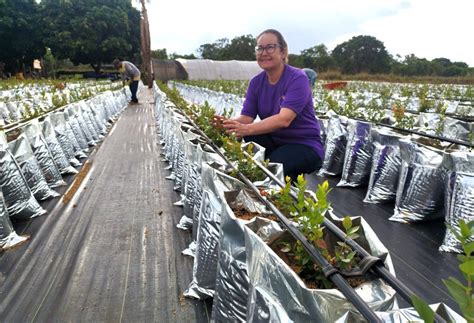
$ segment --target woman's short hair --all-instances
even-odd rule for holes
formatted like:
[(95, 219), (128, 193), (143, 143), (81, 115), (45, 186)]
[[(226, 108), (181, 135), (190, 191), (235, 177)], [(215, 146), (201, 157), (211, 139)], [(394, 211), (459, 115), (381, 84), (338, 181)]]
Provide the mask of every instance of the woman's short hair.
[(276, 36), (278, 43), (281, 47), (281, 50), (285, 52), (286, 53), (285, 62), (286, 63), (288, 63), (288, 45), (282, 34), (278, 31), (274, 29), (266, 29), (257, 36), (256, 39), (257, 40), (264, 34), (270, 33)]

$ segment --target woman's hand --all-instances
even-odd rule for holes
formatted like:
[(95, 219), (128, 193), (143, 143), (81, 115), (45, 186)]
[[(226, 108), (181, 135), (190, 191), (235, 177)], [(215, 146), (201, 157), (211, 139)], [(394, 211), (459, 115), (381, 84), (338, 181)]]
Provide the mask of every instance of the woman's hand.
[(242, 138), (242, 137), (250, 135), (249, 128), (249, 124), (245, 124), (235, 120), (229, 119), (222, 121), (222, 126), (226, 129), (225, 133), (233, 135), (238, 138)]
[(223, 124), (224, 120), (226, 120), (223, 116), (217, 115), (216, 115), (212, 118), (211, 122), (213, 127), (220, 130), (221, 129), (223, 128)]

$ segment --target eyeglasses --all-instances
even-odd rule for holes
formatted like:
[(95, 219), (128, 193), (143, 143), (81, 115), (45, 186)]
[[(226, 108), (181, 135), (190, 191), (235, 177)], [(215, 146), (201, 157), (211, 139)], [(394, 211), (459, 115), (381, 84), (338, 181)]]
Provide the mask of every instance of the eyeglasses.
[(274, 53), (276, 48), (281, 48), (281, 45), (277, 44), (269, 44), (265, 46), (256, 46), (255, 48), (255, 52), (259, 54), (263, 54), (264, 50), (265, 51), (269, 54), (273, 54)]

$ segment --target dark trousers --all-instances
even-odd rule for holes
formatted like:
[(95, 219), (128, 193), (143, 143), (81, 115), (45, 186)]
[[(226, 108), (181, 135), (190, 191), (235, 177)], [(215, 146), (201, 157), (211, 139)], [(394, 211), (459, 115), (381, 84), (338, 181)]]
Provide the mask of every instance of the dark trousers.
[(245, 142), (253, 141), (266, 148), (265, 158), (270, 160), (272, 162), (282, 163), (283, 165), (285, 176), (289, 176), (295, 182), (299, 174), (311, 173), (320, 168), (322, 164), (322, 160), (316, 152), (308, 146), (301, 144), (285, 144), (279, 146), (275, 144), (270, 135), (264, 134), (266, 135), (257, 135), (244, 137)]
[(132, 81), (129, 85), (129, 86), (131, 93), (131, 101), (134, 102), (138, 103), (138, 99), (136, 95), (137, 93), (139, 81)]

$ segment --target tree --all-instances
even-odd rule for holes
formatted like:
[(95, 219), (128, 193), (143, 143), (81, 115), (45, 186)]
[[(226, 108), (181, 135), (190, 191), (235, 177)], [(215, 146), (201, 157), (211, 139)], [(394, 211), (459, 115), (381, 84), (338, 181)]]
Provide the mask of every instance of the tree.
[(41, 38), (39, 34), (40, 26), (38, 26), (38, 5), (35, 0), (0, 0), (0, 62), (4, 62), (6, 71), (15, 73), (23, 70), (24, 65), (30, 66), (35, 58), (39, 58), (43, 52), (44, 48), (41, 42)]
[(157, 59), (168, 59), (168, 56), (166, 48), (161, 49), (153, 50), (152, 49), (151, 54), (152, 58)]
[(318, 71), (326, 71), (334, 67), (335, 65), (334, 59), (330, 55), (325, 44), (320, 44), (313, 47), (301, 51), (301, 56), (304, 66), (310, 68), (314, 69)]
[(431, 63), (427, 60), (423, 58), (419, 58), (414, 55), (415, 54), (405, 55), (405, 59), (399, 63), (393, 63), (392, 70), (393, 73), (405, 76), (426, 76), (431, 75), (433, 71), (433, 67)]
[(142, 59), (142, 69), (144, 72), (145, 79), (148, 86), (150, 89), (153, 85), (152, 74), (153, 73), (151, 65), (151, 42), (150, 37), (149, 24), (147, 10), (145, 4), (145, 0), (140, 0), (141, 6), (140, 35)]
[(391, 58), (382, 42), (371, 36), (357, 36), (350, 39), (350, 40), (337, 45), (332, 52), (332, 56), (344, 74), (345, 73), (352, 74), (364, 72), (371, 73), (386, 73), (390, 71)]
[(224, 53), (225, 49), (229, 44), (229, 40), (226, 38), (222, 38), (211, 44), (208, 43), (201, 45), (197, 51), (199, 52), (202, 58), (207, 59), (220, 60), (224, 60), (225, 55)]
[(302, 56), (301, 55), (293, 54), (288, 54), (288, 63), (293, 66), (301, 68), (305, 68), (305, 64)]
[(468, 65), (463, 62), (452, 62), (446, 58), (436, 58), (431, 61), (432, 68), (435, 75), (448, 77), (455, 76), (462, 76), (467, 74), (468, 70)]
[(189, 59), (197, 59), (197, 57), (193, 54), (184, 54), (172, 53), (169, 58), (173, 60), (178, 58)]
[(40, 6), (45, 45), (51, 48), (52, 52), (59, 58), (70, 58), (74, 64), (90, 64), (96, 72), (100, 72), (102, 63), (108, 62), (117, 57), (124, 59), (136, 56), (139, 51), (140, 19), (140, 13), (132, 7), (129, 0), (42, 0)]
[(223, 55), (223, 59), (228, 60), (244, 60), (246, 61), (255, 60), (255, 49), (256, 40), (252, 35), (248, 34), (249, 35), (245, 35), (233, 38), (230, 43), (224, 47)]
[(206, 59), (221, 60), (255, 60), (255, 53), (254, 49), (255, 45), (255, 38), (251, 35), (244, 35), (233, 38), (230, 42), (227, 38), (218, 39), (215, 43), (207, 43), (200, 46), (198, 50), (197, 50), (201, 57)]

